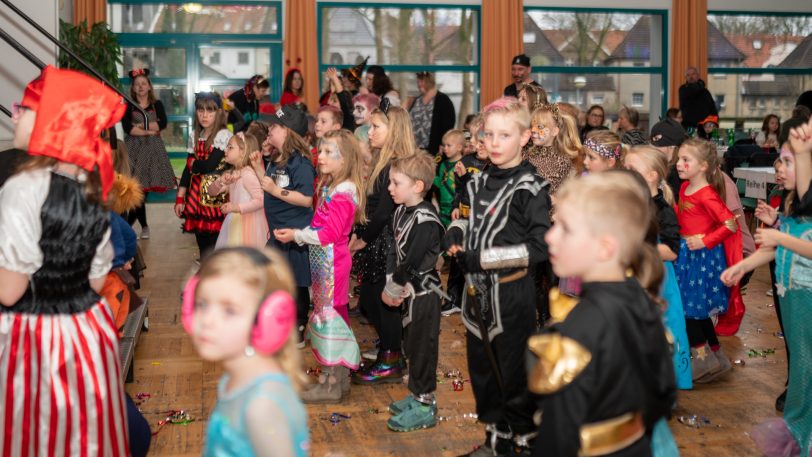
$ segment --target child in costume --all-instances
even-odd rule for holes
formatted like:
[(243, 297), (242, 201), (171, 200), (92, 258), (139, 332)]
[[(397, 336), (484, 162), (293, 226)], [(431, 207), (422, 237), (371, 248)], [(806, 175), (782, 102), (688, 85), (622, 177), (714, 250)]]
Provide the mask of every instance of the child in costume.
[(581, 145), (578, 135), (576, 120), (569, 116), (560, 112), (557, 104), (548, 105), (544, 103), (533, 111), (531, 117), (531, 142), (523, 149), (523, 157), (534, 165), (539, 175), (550, 183), (550, 192), (554, 193), (563, 182), (573, 174), (573, 163), (577, 159)]
[(203, 360), (222, 363), (225, 373), (219, 382), (217, 403), (209, 418), (203, 456), (244, 456), (267, 455), (271, 449), (274, 455), (303, 457), (309, 455), (309, 437), (306, 412), (296, 393), (304, 379), (295, 334), (296, 306), (291, 294), (296, 293), (293, 276), (283, 257), (276, 251), (242, 247), (229, 247), (215, 251), (204, 260), (198, 273), (188, 281), (183, 292), (182, 321), (185, 330), (190, 334), (196, 350)]
[[(539, 106), (531, 113), (531, 141), (523, 150), (523, 157), (535, 167), (539, 175), (550, 184), (549, 193), (554, 194), (562, 183), (574, 174), (574, 161), (578, 158), (581, 145), (578, 135), (577, 124), (574, 118), (559, 111), (559, 105), (556, 103), (551, 105), (545, 104)], [(549, 317), (549, 307), (548, 300), (550, 287), (558, 282), (550, 265), (547, 261), (537, 270), (535, 279), (537, 295), (536, 303), (539, 326), (543, 326)], [(535, 87), (527, 84), (526, 88)], [(553, 210), (551, 206), (551, 218)]]
[(233, 168), (223, 174), (209, 186), (208, 192), (212, 197), (228, 191), (229, 201), (221, 205), (220, 209), (226, 216), (215, 246), (215, 250), (227, 246), (249, 246), (257, 248), (262, 248), (266, 245), (269, 237), (269, 231), (263, 208), (263, 192), (258, 179), (250, 164), (250, 154), (260, 149), (256, 139), (252, 135), (239, 132), (229, 140), (225, 153), (224, 161)]
[[(469, 124), (469, 129), (466, 133), (467, 142), (465, 155), (454, 166), (455, 182), (455, 196), (452, 204), (453, 208), (451, 215), (452, 221), (468, 217), (470, 208), (470, 201), (468, 197), (466, 187), (469, 180), (475, 175), (482, 172), (489, 164), (486, 150), (479, 134), (483, 128), (481, 116), (476, 115)], [(445, 300), (441, 310), (442, 316), (448, 316), (462, 312), (462, 299), (465, 292), (465, 279), (456, 262), (452, 257), (446, 289), (451, 300)]]
[(441, 150), (443, 155), (438, 157), (439, 162), (433, 184), (438, 191), (437, 196), (439, 207), (439, 214), (444, 226), (448, 226), (452, 221), (451, 214), (454, 208), (453, 201), (456, 195), (456, 183), (454, 170), (458, 161), (462, 159), (464, 144), (464, 131), (453, 129), (445, 133), (442, 139)]
[(528, 452), (535, 432), (532, 416), (535, 409), (527, 389), (524, 353), (528, 337), (536, 329), (535, 288), (534, 278), (536, 268), (547, 259), (547, 246), (543, 239), (550, 226), (549, 214), (550, 200), (545, 184), (529, 163), (522, 161), (522, 147), (530, 140), (530, 116), (526, 109), (513, 98), (502, 98), (485, 108), (484, 141), (492, 165), (481, 173), (473, 176), (466, 187), (471, 202), (469, 218), (456, 220), (445, 235), (444, 247), (449, 254), (455, 256), (466, 276), (467, 293), (463, 301), (462, 319), (467, 331), (467, 359), (479, 420), (486, 424), (486, 444), (470, 455), (504, 454), (515, 447)]
[(677, 168), (680, 178), (686, 180), (681, 187), (677, 215), (681, 235), (680, 248), (675, 265), (677, 277), (686, 319), (686, 326), (692, 357), (692, 378), (694, 382), (705, 383), (713, 381), (731, 369), (731, 363), (722, 350), (711, 318), (715, 315), (727, 311), (729, 297), (738, 292), (738, 286), (728, 289), (719, 279), (719, 274), (729, 265), (733, 265), (742, 259), (742, 241), (735, 217), (725, 205), (720, 196), (724, 194), (724, 185), (718, 165), (719, 161), (714, 144), (703, 140), (691, 139), (684, 142), (679, 150)]
[(222, 107), (221, 97), (215, 92), (203, 92), (195, 95), (195, 134), (192, 140), (194, 148), (190, 153), (181, 178), (176, 198), (175, 211), (177, 216), (184, 219), (183, 232), (194, 233), (201, 257), (214, 247), (217, 241), (224, 217), (220, 207), (226, 200), (225, 193), (215, 197), (208, 192), (208, 188), (217, 178), (216, 172), (222, 172), (226, 165), (224, 161), (225, 151), (232, 134), (226, 127), (226, 114)]
[(779, 228), (760, 228), (754, 237), (761, 248), (755, 253), (722, 273), (721, 280), (731, 286), (740, 281), (744, 274), (774, 259), (778, 295), (781, 303), (781, 316), (786, 340), (792, 354), (783, 418), (773, 418), (755, 427), (751, 435), (763, 454), (767, 456), (808, 456), (812, 451), (812, 413), (809, 387), (812, 382), (812, 374), (808, 362), (812, 356), (812, 328), (809, 324), (811, 316), (809, 305), (812, 301), (812, 199), (809, 191), (812, 178), (812, 121), (790, 130), (790, 148), (782, 147), (780, 155), (783, 165), (784, 187), (794, 190), (785, 201), (785, 214), (780, 216)]
[(425, 154), (417, 154), (393, 162), (390, 171), (390, 182), (388, 189), (397, 207), (393, 216), (392, 225), (395, 238), (387, 269), (387, 282), (382, 295), (383, 302), (390, 307), (403, 307), (404, 351), (409, 361), (408, 370), (409, 378), (408, 383), (409, 395), (403, 399), (390, 404), (388, 409), (394, 415), (387, 422), (387, 426), (394, 431), (405, 432), (436, 426), (437, 407), (434, 392), (437, 386), (437, 370), (440, 324), (440, 278), (435, 266), (440, 253), (440, 246), (444, 232), (444, 227), (432, 204), (423, 199), (433, 180), (435, 166), (431, 157)]
[[(316, 174), (310, 154), (310, 149), (303, 139), (307, 132), (308, 125), (305, 113), (292, 103), (278, 110), (268, 121), (271, 125), (269, 129), (268, 141), (277, 152), (265, 168), (259, 153), (252, 155), (252, 166), (265, 193), (264, 209), (268, 227), (272, 230), (283, 228), (301, 229), (309, 225), (313, 216), (313, 184)], [(308, 248), (292, 242), (282, 243), (272, 236), (268, 244), (280, 250), (286, 256), (295, 275), (297, 287), (296, 299), (297, 305), (297, 319), (300, 347), (304, 347), (304, 333), (308, 320), (310, 297), (311, 274)]]
[(640, 456), (652, 454), (650, 439), (656, 423), (669, 415), (676, 396), (673, 368), (659, 308), (653, 299), (659, 292), (663, 271), (663, 264), (654, 246), (644, 242), (649, 224), (654, 215), (647, 191), (635, 175), (619, 172), (593, 174), (565, 183), (557, 194), (556, 222), (546, 236), (552, 264), (557, 275), (583, 278), (580, 298), (551, 301), (551, 312), (556, 323), (528, 341), (528, 349), (540, 360), (530, 371), (528, 382), (532, 392), (543, 395), (539, 402), (541, 417), (533, 456), (573, 457), (583, 455)]
[(616, 133), (609, 130), (597, 130), (590, 133), (583, 144), (584, 162), (584, 168), (587, 173), (594, 173), (622, 167), (622, 159), (624, 151), (624, 147)]
[(286, 243), (294, 241), (299, 245), (309, 247), (314, 311), (310, 319), (307, 333), (315, 357), (323, 367), (318, 384), (303, 392), (302, 398), (305, 403), (337, 403), (347, 396), (350, 388), (349, 371), (359, 369), (360, 352), (350, 325), (348, 313), (349, 285), (352, 260), (348, 248), (348, 242), (354, 222), (363, 222), (365, 198), (361, 176), (359, 145), (353, 134), (345, 130), (327, 132), (320, 142), (319, 161), (322, 189), (318, 207), (310, 225), (303, 229), (276, 229), (273, 234), (279, 242)]
[(657, 244), (657, 249), (664, 264), (664, 280), (661, 294), (666, 306), (663, 317), (665, 324), (673, 337), (673, 349), (672, 353), (677, 389), (692, 389), (690, 348), (685, 327), (685, 317), (680, 293), (673, 264), (677, 257), (680, 242), (679, 227), (674, 209), (675, 202), (671, 189), (665, 180), (668, 172), (668, 164), (664, 155), (650, 146), (634, 146), (627, 154), (623, 161), (626, 168), (640, 174), (647, 184), (657, 211), (656, 216), (659, 230)]
[(5, 432), (0, 437), (0, 452), (5, 455), (65, 456), (78, 454), (114, 456), (129, 456), (126, 413), (116, 328), (109, 307), (98, 294), (111, 267), (114, 252), (110, 242), (109, 214), (104, 205), (115, 179), (109, 144), (100, 137), (101, 132), (114, 126), (120, 120), (126, 108), (119, 95), (84, 73), (48, 67), (26, 87), (20, 110), (14, 117), (15, 128), (14, 147), (25, 150), (31, 156), (0, 190), (0, 352), (0, 392), (3, 402)]
[(408, 112), (402, 108), (393, 106), (384, 111), (380, 109), (374, 110), (370, 118), (369, 143), (375, 154), (376, 159), (367, 178), (365, 191), (367, 195), (366, 214), (367, 224), (357, 225), (350, 243), (351, 253), (360, 251), (356, 258), (359, 263), (359, 279), (361, 283), (359, 301), (380, 339), (380, 346), (378, 351), (361, 354), (376, 361), (361, 370), (353, 373), (352, 380), (358, 384), (375, 384), (385, 382), (401, 382), (405, 363), (402, 354), (402, 322), (400, 310), (385, 305), (380, 298), (386, 282), (387, 255), (391, 250), (394, 239), (391, 227), (391, 220), (395, 207), (392, 197), (387, 190), (391, 161), (415, 154), (416, 148)]
[[(129, 72), (131, 82), (130, 97), (139, 104), (139, 107), (147, 112), (149, 123), (145, 129), (143, 115), (133, 106), (128, 104), (127, 109), (121, 123), (125, 134), (125, 140), (133, 174), (141, 185), (144, 192), (165, 192), (176, 187), (175, 175), (164, 144), (161, 138), (161, 131), (167, 128), (167, 117), (161, 101), (156, 98), (149, 76), (149, 69), (136, 69)], [(150, 235), (146, 217), (145, 199), (128, 217), (128, 222), (132, 225), (137, 218), (142, 227), (141, 239), (149, 239)]]

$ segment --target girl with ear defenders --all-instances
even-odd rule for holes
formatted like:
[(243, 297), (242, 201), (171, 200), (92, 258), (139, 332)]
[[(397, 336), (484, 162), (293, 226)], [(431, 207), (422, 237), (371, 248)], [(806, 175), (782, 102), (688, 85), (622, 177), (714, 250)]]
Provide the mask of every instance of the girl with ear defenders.
[(236, 247), (218, 250), (206, 258), (197, 274), (188, 281), (183, 294), (182, 321), (202, 359), (222, 363), (225, 372), (218, 385), (218, 401), (208, 423), (204, 455), (228, 456), (283, 455), (302, 457), (309, 454), (309, 437), (306, 412), (297, 394), (305, 380), (296, 346), (296, 305), (291, 295), (296, 290), (292, 272), (276, 250)]

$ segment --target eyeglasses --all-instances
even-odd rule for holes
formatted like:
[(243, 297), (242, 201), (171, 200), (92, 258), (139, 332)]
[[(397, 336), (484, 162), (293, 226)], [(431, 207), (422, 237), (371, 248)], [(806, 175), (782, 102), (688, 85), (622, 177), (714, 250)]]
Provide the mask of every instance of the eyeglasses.
[(30, 110), (30, 108), (29, 107), (17, 102), (12, 103), (12, 118), (16, 119), (20, 116), (25, 112)]

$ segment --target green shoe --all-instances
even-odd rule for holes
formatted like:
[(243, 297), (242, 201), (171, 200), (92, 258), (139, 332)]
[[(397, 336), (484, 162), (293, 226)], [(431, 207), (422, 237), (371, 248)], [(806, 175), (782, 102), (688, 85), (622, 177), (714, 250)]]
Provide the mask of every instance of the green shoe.
[(387, 421), (387, 425), (390, 430), (401, 432), (406, 432), (433, 427), (437, 424), (436, 416), (437, 410), (435, 406), (430, 406), (421, 404), (392, 417)]
[(396, 401), (392, 403), (388, 406), (388, 411), (393, 415), (397, 415), (414, 407), (422, 405), (421, 403), (415, 399), (413, 395), (409, 394), (404, 399)]

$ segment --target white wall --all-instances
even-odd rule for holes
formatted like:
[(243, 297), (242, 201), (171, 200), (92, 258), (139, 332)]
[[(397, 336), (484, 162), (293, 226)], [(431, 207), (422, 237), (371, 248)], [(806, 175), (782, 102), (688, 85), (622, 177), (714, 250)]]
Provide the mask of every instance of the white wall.
[[(0, 99), (0, 104), (11, 110), (12, 103), (21, 101), (24, 86), (39, 74), (39, 69), (19, 54), (8, 44), (0, 39)], [(40, 59), (47, 64), (54, 64), (56, 60), (55, 46), (12, 12), (4, 5), (0, 5), (0, 28), (6, 32)], [(14, 5), (30, 17), (51, 34), (58, 35), (58, 0), (11, 0)], [(10, 118), (0, 112), (0, 142), (12, 140), (13, 136), (13, 129)]]

